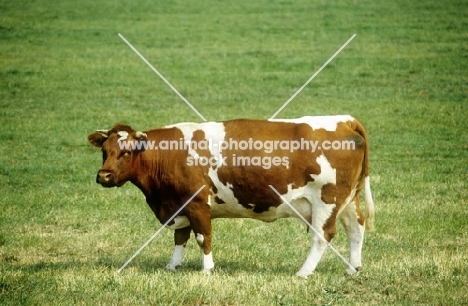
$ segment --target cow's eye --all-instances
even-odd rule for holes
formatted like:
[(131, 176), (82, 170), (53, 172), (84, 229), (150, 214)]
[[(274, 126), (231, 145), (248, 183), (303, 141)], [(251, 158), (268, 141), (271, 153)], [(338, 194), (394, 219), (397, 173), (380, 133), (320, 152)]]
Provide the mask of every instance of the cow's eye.
[(121, 156), (126, 157), (131, 155), (131, 152), (129, 151), (122, 151), (120, 155), (121, 157), (123, 157)]

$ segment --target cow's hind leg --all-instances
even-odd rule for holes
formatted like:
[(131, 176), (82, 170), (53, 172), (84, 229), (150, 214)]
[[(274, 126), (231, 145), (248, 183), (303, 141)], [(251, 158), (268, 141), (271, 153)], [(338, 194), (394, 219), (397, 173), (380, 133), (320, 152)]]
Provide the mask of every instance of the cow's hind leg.
[(359, 204), (359, 194), (357, 194), (352, 202), (347, 205), (340, 214), (339, 217), (343, 225), (348, 237), (350, 251), (349, 262), (357, 271), (352, 270), (349, 266), (346, 272), (349, 274), (353, 274), (360, 269), (362, 265), (361, 260), (361, 255), (363, 243), (365, 227), (365, 220), (360, 209)]
[(166, 270), (167, 269), (171, 271), (176, 272), (176, 268), (181, 265), (186, 245), (187, 242), (190, 237), (191, 230), (191, 226), (180, 229), (176, 229), (174, 232), (174, 236), (175, 248), (172, 257), (170, 261), (166, 266)]
[(336, 232), (336, 219), (333, 211), (336, 206), (333, 204), (327, 204), (320, 201), (313, 204), (312, 221), (313, 232), (312, 233), (312, 242), (311, 249), (306, 260), (300, 270), (296, 274), (296, 276), (306, 278), (313, 273), (315, 269), (330, 241), (334, 236)]

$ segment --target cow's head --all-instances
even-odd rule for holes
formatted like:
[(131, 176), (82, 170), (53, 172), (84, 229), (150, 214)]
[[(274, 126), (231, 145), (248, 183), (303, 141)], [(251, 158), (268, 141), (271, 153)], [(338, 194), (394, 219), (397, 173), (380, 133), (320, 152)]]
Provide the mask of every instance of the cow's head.
[(119, 187), (133, 178), (134, 174), (133, 166), (138, 155), (142, 150), (137, 148), (133, 145), (137, 142), (145, 141), (147, 136), (145, 133), (133, 130), (129, 125), (117, 124), (110, 130), (99, 130), (88, 135), (89, 142), (94, 146), (102, 148), (103, 160), (103, 167), (97, 172), (96, 182), (105, 187)]

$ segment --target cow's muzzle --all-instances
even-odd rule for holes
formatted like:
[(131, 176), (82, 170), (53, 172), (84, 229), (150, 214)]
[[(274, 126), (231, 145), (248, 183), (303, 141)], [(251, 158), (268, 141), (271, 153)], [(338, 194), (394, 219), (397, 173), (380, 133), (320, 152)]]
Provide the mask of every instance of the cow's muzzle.
[(116, 186), (116, 185), (114, 181), (114, 177), (113, 172), (106, 170), (99, 170), (97, 174), (96, 181), (96, 183), (100, 184), (104, 187), (112, 187)]

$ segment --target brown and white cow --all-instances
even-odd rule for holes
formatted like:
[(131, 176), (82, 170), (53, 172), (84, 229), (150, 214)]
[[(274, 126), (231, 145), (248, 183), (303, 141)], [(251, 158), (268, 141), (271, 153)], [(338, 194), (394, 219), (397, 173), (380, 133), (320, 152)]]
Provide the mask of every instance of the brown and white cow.
[[(269, 222), (288, 217), (299, 217), (286, 203), (289, 203), (309, 221), (314, 229), (310, 253), (297, 275), (305, 277), (313, 273), (327, 245), (336, 233), (336, 218), (340, 219), (347, 233), (350, 249), (349, 262), (355, 269), (348, 267), (347, 272), (352, 273), (361, 268), (361, 253), (365, 227), (371, 229), (373, 225), (374, 210), (369, 181), (369, 151), (366, 133), (361, 123), (351, 116), (325, 116), (278, 120), (255, 120), (241, 119), (221, 122), (183, 123), (143, 132), (136, 131), (127, 125), (117, 124), (110, 130), (100, 130), (88, 136), (89, 143), (102, 148), (104, 166), (98, 171), (96, 182), (105, 187), (121, 186), (129, 180), (144, 193), (147, 202), (161, 223), (169, 221), (175, 213), (203, 185), (207, 185), (167, 226), (174, 229), (175, 250), (166, 268), (173, 271), (182, 263), (185, 246), (192, 230), (203, 253), (203, 271), (208, 272), (215, 266), (212, 257), (212, 233), (211, 218), (251, 218)], [(367, 220), (362, 214), (359, 203), (359, 193), (364, 188), (365, 193)], [(282, 195), (283, 199), (276, 194), (270, 185)]]

